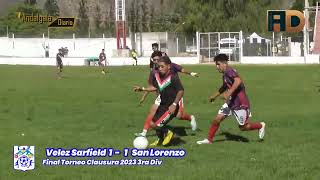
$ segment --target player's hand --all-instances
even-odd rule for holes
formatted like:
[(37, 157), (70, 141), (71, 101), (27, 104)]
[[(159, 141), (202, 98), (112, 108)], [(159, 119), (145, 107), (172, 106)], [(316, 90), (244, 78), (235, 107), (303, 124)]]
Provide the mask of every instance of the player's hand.
[(177, 107), (176, 106), (172, 104), (172, 105), (169, 106), (169, 110), (168, 108), (170, 114), (174, 114), (174, 112), (175, 112)]
[(145, 100), (145, 96), (144, 96), (140, 99), (139, 104), (141, 105)]
[(139, 86), (134, 86), (133, 89), (135, 92), (142, 91), (144, 89)]
[(198, 73), (194, 72), (191, 72), (190, 75), (194, 77), (199, 77)]
[(214, 96), (210, 96), (209, 98), (209, 102), (214, 102), (216, 99), (216, 97)]

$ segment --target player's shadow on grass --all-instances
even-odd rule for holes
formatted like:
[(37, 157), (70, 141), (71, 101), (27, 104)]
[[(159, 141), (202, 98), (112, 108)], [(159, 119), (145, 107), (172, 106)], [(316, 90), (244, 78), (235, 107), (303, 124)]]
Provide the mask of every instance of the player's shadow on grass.
[(231, 141), (243, 142), (248, 143), (249, 141), (249, 139), (242, 136), (232, 134), (228, 132), (223, 132), (218, 135), (225, 136), (225, 139), (215, 140), (215, 142)]
[[(176, 137), (177, 136), (187, 136), (189, 135), (194, 136), (195, 134), (195, 132), (192, 132), (188, 134), (186, 130), (187, 129), (191, 129), (190, 127), (178, 126), (167, 126), (167, 128), (173, 131)], [(155, 132), (154, 134), (148, 135), (149, 136), (156, 136)], [(196, 130), (199, 131), (201, 130)]]
[[(174, 132), (175, 135), (180, 136), (188, 136), (187, 131), (186, 133), (186, 129), (188, 129), (188, 127), (178, 126), (167, 126), (167, 128)], [(148, 135), (151, 136), (156, 136), (156, 134), (152, 134), (154, 135)]]
[[(180, 136), (191, 136), (189, 135), (194, 136), (195, 134), (195, 132), (191, 130), (191, 127), (177, 126), (168, 126), (169, 129), (173, 131), (175, 135)], [(185, 130), (189, 129), (189, 133), (187, 133), (187, 131)], [(197, 131), (199, 131), (198, 129)]]
[(182, 139), (178, 137), (174, 137), (171, 141), (169, 145), (170, 146), (179, 146), (185, 144), (187, 144), (185, 143), (187, 142)]

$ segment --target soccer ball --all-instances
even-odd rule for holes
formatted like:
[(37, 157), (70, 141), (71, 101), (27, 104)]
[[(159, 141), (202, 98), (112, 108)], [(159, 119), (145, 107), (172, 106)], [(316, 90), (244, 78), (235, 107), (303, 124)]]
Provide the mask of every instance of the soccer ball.
[(136, 137), (133, 142), (133, 146), (138, 149), (146, 149), (148, 145), (148, 141), (146, 137)]

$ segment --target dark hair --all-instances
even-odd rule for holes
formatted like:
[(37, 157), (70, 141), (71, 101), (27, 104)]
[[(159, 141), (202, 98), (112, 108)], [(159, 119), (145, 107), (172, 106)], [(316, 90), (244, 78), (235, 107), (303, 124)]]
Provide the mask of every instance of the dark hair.
[(104, 51), (106, 49), (101, 49)]
[(169, 57), (167, 56), (161, 56), (160, 60), (157, 62), (163, 62), (168, 65), (169, 64), (171, 64), (171, 61)]
[(225, 62), (229, 61), (229, 57), (225, 54), (218, 54), (218, 55), (214, 57), (214, 62)]
[(157, 47), (159, 46), (158, 43), (153, 43), (152, 46), (153, 48), (154, 46)]
[(162, 56), (162, 52), (160, 51), (154, 51), (151, 56), (151, 58), (155, 58), (153, 57), (157, 56), (161, 57)]

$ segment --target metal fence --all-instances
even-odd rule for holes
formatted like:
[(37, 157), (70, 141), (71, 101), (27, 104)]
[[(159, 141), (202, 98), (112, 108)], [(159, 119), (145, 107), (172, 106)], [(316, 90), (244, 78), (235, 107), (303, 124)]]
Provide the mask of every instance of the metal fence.
[(159, 45), (159, 50), (165, 52), (170, 56), (196, 56), (197, 54), (197, 45), (196, 34), (187, 35), (182, 33), (172, 32), (145, 32), (143, 33), (135, 33), (132, 37), (131, 39), (133, 43), (132, 44), (133, 48), (137, 50), (138, 54), (141, 56), (148, 56), (152, 53), (152, 49), (151, 47), (152, 43), (158, 43)]
[(272, 36), (263, 36), (263, 37), (255, 33), (251, 33), (253, 34), (245, 34), (243, 40), (243, 56), (290, 56), (291, 54), (291, 38), (280, 35), (276, 34), (278, 35), (273, 34)]
[(222, 53), (228, 55), (230, 60), (233, 61), (240, 61), (241, 56), (242, 40), (242, 32), (210, 32), (206, 33), (200, 33), (198, 34), (199, 38), (199, 40), (200, 60), (202, 63), (213, 62), (213, 59), (217, 54)]

